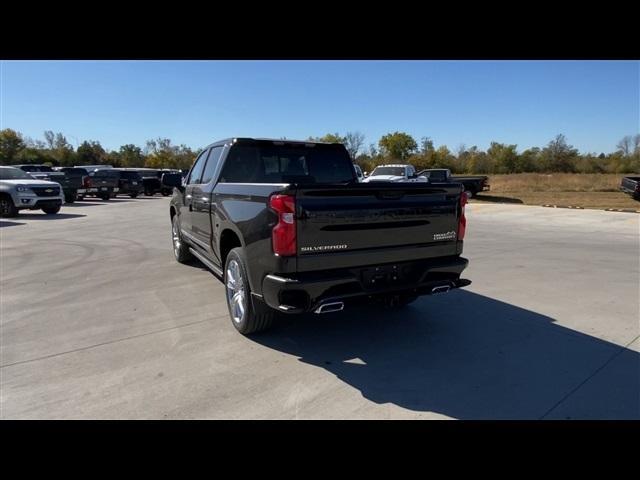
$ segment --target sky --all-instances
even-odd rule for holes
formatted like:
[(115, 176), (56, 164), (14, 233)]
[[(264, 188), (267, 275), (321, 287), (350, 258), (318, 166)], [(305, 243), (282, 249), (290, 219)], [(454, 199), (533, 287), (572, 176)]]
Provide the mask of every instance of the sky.
[(386, 133), (403, 130), (417, 140), (429, 136), (437, 147), (444, 144), (454, 151), (462, 144), (486, 149), (492, 141), (518, 145), (518, 150), (545, 145), (560, 132), (581, 152), (613, 152), (622, 136), (640, 133), (640, 61), (253, 61), (0, 61), (0, 128), (12, 128), (33, 139), (42, 139), (45, 129), (63, 133), (74, 147), (85, 140), (98, 140), (108, 150), (130, 143), (143, 147), (147, 140), (166, 136), (176, 143), (198, 148), (227, 137), (266, 137), (300, 139), (337, 132), (360, 131), (365, 135), (365, 146), (375, 143)]

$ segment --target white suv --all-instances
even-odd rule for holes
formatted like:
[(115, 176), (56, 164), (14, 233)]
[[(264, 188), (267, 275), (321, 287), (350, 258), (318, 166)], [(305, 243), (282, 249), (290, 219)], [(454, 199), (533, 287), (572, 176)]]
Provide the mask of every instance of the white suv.
[(17, 168), (5, 166), (0, 166), (0, 217), (12, 217), (17, 215), (21, 209), (37, 210), (41, 209), (47, 214), (57, 214), (64, 202), (64, 194), (61, 185), (56, 182), (35, 179), (27, 173)]

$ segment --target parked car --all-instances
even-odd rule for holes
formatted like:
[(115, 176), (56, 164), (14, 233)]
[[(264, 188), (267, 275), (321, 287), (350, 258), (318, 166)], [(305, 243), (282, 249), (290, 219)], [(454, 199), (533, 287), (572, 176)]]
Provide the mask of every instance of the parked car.
[(489, 191), (490, 187), (487, 176), (452, 176), (450, 169), (427, 169), (419, 172), (419, 175), (425, 176), (430, 183), (437, 183), (441, 182), (448, 183), (454, 182), (463, 184), (465, 192), (470, 196), (474, 196), (478, 193), (484, 191)]
[(82, 200), (86, 192), (87, 179), (89, 178), (87, 170), (83, 168), (71, 167), (54, 167), (54, 170), (60, 172), (64, 173), (64, 179), (57, 180), (61, 184), (65, 193), (65, 201), (68, 203), (72, 203), (77, 200)]
[(632, 196), (636, 200), (640, 201), (640, 176), (628, 176), (622, 178), (620, 186), (620, 190)]
[(118, 186), (119, 188), (117, 194), (123, 195), (127, 195), (131, 198), (135, 198), (141, 194), (143, 190), (143, 179), (137, 171), (124, 169), (113, 169), (119, 176)]
[(338, 311), (364, 301), (379, 300), (392, 307), (407, 305), (419, 297), (469, 285), (471, 281), (459, 278), (469, 261), (461, 256), (466, 226), (465, 211), (466, 197), (459, 183), (439, 184), (435, 187), (426, 183), (404, 182), (359, 183), (344, 145), (276, 140), (236, 138), (212, 143), (196, 158), (185, 183), (179, 174), (164, 174), (164, 184), (175, 189), (169, 207), (174, 255), (178, 262), (187, 262), (193, 255), (223, 279), (229, 313), (234, 326), (242, 335), (267, 329), (277, 314), (324, 313)]
[(41, 209), (47, 214), (57, 214), (64, 202), (64, 194), (59, 183), (40, 179), (36, 179), (28, 173), (18, 168), (6, 166), (0, 166), (0, 214), (4, 217), (15, 217), (22, 209), (36, 210)]
[(401, 164), (394, 164), (390, 165), (382, 165), (375, 168), (370, 175), (363, 179), (363, 183), (376, 182), (427, 182), (426, 178), (420, 176), (416, 174), (415, 167), (411, 165)]
[(120, 177), (119, 172), (114, 169), (107, 168), (91, 171), (89, 173), (88, 187), (86, 190), (86, 196), (94, 196), (106, 201), (115, 196), (119, 191), (119, 181)]

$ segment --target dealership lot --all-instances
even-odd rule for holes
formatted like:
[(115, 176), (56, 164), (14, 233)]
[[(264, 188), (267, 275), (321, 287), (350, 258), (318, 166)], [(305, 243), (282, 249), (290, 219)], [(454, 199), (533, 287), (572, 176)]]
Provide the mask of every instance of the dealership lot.
[(471, 262), (463, 277), (474, 281), (470, 287), (444, 295), (424, 297), (403, 311), (386, 312), (370, 308), (287, 319), (269, 332), (248, 339), (238, 334), (229, 321), (222, 284), (200, 264), (179, 265), (172, 256), (167, 198), (92, 200), (64, 206), (57, 216), (28, 211), (14, 219), (0, 220), (0, 391), (0, 418), (301, 418), (454, 418), (458, 419), (549, 418), (640, 418), (640, 214), (476, 203), (469, 206), (465, 255)]

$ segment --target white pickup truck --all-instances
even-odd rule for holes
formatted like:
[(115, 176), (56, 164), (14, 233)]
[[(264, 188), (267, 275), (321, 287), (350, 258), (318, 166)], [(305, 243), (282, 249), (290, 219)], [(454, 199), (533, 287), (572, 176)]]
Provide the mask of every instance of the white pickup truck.
[(378, 181), (391, 182), (425, 182), (429, 181), (426, 177), (417, 175), (414, 166), (407, 164), (393, 164), (391, 165), (382, 165), (375, 168), (368, 177), (363, 180), (363, 183), (378, 182)]

